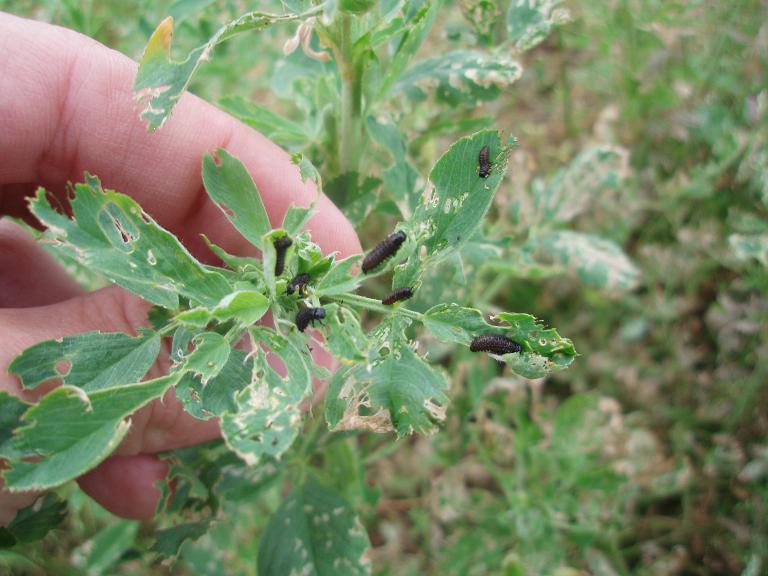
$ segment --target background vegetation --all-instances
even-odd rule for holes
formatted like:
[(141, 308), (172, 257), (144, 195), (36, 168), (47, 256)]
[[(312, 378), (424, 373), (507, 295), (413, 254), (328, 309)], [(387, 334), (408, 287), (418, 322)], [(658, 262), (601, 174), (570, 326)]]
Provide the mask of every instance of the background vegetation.
[[(596, 245), (571, 242), (559, 259), (540, 259), (535, 245), (509, 258), (495, 258), (478, 243), (464, 251), (466, 268), (426, 281), (419, 298), (425, 308), (438, 287), (471, 288), (455, 300), (489, 310), (519, 310), (537, 314), (573, 340), (582, 356), (567, 370), (533, 382), (500, 372), (493, 360), (466, 362), (468, 354), (424, 341), (453, 375), (448, 421), (437, 435), (400, 440), (369, 434), (329, 444), (317, 458), (323, 479), (356, 504), (372, 542), (376, 574), (558, 575), (759, 575), (768, 570), (768, 141), (768, 5), (765, 1), (571, 0), (563, 4), (572, 17), (520, 57), (525, 72), (496, 99), (476, 107), (449, 106), (447, 116), (415, 114), (402, 126), (407, 155), (423, 174), (457, 136), (488, 126), (508, 130), (520, 139), (492, 214), (495, 237), (529, 238), (541, 223), (543, 189), (556, 197), (547, 220), (561, 236), (533, 235), (553, 243), (564, 234), (582, 233), (611, 240), (623, 249), (606, 271), (589, 259)], [(139, 573), (254, 574), (258, 540), (285, 487), (254, 482), (249, 505), (230, 506), (227, 521), (185, 547), (172, 569), (145, 553), (155, 525), (114, 519), (72, 488), (61, 490), (69, 497), (70, 513), (64, 526), (37, 543), (0, 551), (0, 562), (21, 573), (92, 574)], [(177, 17), (176, 44), (180, 54), (206, 41), (220, 24), (257, 4), (230, 1), (100, 2), (0, 0), (0, 9), (77, 29), (138, 59), (150, 33), (169, 10)], [(190, 90), (231, 110), (242, 103), (227, 96), (238, 93), (292, 119), (305, 113), (281, 48), (293, 30), (277, 28), (224, 43), (194, 79)], [(419, 57), (490, 44), (499, 32), (496, 2), (452, 1), (439, 15)], [(373, 245), (391, 223), (392, 206), (382, 200), (370, 215), (348, 202), (348, 212), (360, 222), (363, 246)], [(314, 144), (306, 152), (327, 175), (342, 172), (331, 160), (323, 167), (323, 117), (317, 117)], [(385, 152), (361, 160), (360, 172), (379, 178), (388, 163)], [(193, 462), (201, 450), (178, 453), (180, 461)]]

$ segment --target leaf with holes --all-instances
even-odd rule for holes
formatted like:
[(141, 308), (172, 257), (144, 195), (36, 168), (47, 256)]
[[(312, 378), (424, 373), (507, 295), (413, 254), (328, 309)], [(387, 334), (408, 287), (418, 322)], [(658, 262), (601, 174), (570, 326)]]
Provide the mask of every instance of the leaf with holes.
[(213, 307), (232, 290), (230, 285), (221, 274), (205, 267), (189, 254), (178, 239), (151, 219), (132, 198), (116, 192), (102, 189), (99, 179), (86, 173), (85, 183), (75, 185), (71, 206), (73, 215), (72, 219), (55, 211), (47, 200), (45, 190), (39, 189), (36, 197), (30, 201), (30, 210), (49, 230), (53, 239), (53, 248), (143, 298), (166, 308), (179, 307), (179, 294), (207, 307)]
[(205, 44), (191, 51), (183, 61), (173, 61), (170, 54), (173, 31), (173, 18), (167, 17), (159, 24), (146, 45), (133, 86), (136, 101), (143, 105), (141, 115), (147, 122), (148, 131), (153, 131), (162, 125), (170, 115), (174, 107), (186, 89), (192, 77), (202, 62), (208, 59), (212, 50), (220, 43), (236, 35), (253, 30), (261, 30), (273, 24), (289, 22), (301, 19), (311, 14), (296, 14), (276, 15), (253, 11), (245, 14), (221, 27)]
[(554, 25), (564, 24), (570, 20), (570, 14), (566, 9), (558, 8), (559, 0), (512, 0), (509, 5), (507, 16), (507, 28), (510, 39), (519, 51), (529, 50), (544, 40), (550, 33)]
[(258, 572), (260, 576), (283, 576), (289, 574), (310, 574), (320, 576), (363, 576), (371, 573), (371, 564), (368, 556), (370, 545), (367, 533), (345, 500), (339, 495), (315, 482), (311, 481), (293, 490), (274, 514), (261, 539), (258, 555)]
[[(479, 227), (505, 174), (509, 145), (503, 145), (499, 132), (486, 130), (458, 140), (441, 157), (432, 169), (429, 179), (433, 188), (424, 197), (416, 212), (416, 220), (421, 222), (422, 231), (417, 239), (418, 244), (426, 246), (428, 258), (437, 259), (454, 252), (470, 240)], [(491, 161), (490, 175), (486, 178), (480, 178), (478, 160), (480, 152), (485, 146), (489, 146), (489, 157)]]
[(473, 106), (482, 101), (494, 100), (506, 89), (522, 76), (522, 66), (510, 58), (478, 51), (459, 50), (419, 62), (404, 72), (393, 88), (394, 91), (402, 91), (417, 100), (423, 99), (433, 92), (437, 98), (452, 105), (462, 103)]
[(230, 344), (224, 336), (214, 332), (204, 332), (195, 336), (192, 340), (194, 348), (186, 357), (180, 369), (182, 371), (189, 371), (200, 376), (202, 383), (207, 384), (209, 380), (217, 375), (227, 363), (231, 350)]
[(237, 230), (253, 245), (260, 249), (262, 248), (262, 237), (272, 229), (270, 222), (259, 192), (243, 163), (223, 149), (217, 149), (214, 156), (205, 154), (202, 164), (202, 178), (207, 193), (224, 213)]
[(70, 386), (62, 386), (49, 393), (23, 415), (24, 426), (18, 429), (10, 442), (12, 450), (19, 456), (10, 460), (10, 466), (3, 475), (7, 489), (14, 491), (51, 489), (77, 477), (92, 469), (107, 457), (127, 434), (130, 424), (125, 418), (152, 400), (161, 397), (179, 378), (172, 375), (141, 383), (99, 390), (86, 395), (81, 389)]
[(24, 388), (31, 389), (51, 380), (58, 379), (65, 385), (76, 386), (89, 393), (95, 391), (138, 382), (145, 376), (155, 361), (160, 351), (160, 337), (154, 332), (145, 331), (138, 337), (132, 337), (127, 334), (92, 332), (42, 342), (29, 347), (9, 364), (8, 371), (18, 376)]
[[(300, 404), (311, 390), (311, 377), (307, 363), (309, 353), (300, 351), (293, 343), (270, 328), (256, 327), (250, 330), (255, 352), (253, 374), (250, 384), (235, 396), (237, 410), (223, 415), (221, 422), (222, 434), (228, 446), (250, 465), (255, 465), (264, 454), (278, 459), (290, 446), (297, 436), (302, 419)], [(283, 377), (268, 363), (266, 354), (260, 345), (268, 348), (281, 360), (287, 375)]]
[[(331, 380), (327, 394), (326, 419), (333, 430), (365, 429), (377, 432), (396, 431), (399, 437), (415, 432), (423, 434), (435, 431), (435, 425), (444, 419), (448, 399), (445, 392), (448, 388), (448, 383), (443, 372), (438, 368), (431, 367), (407, 346), (389, 354), (369, 368), (361, 364)], [(343, 406), (343, 413), (338, 409)]]
[(566, 230), (543, 233), (533, 237), (525, 247), (533, 253), (535, 259), (541, 263), (552, 266), (571, 273), (587, 285), (609, 292), (618, 292), (633, 289), (640, 282), (640, 272), (619, 246), (609, 240), (595, 236)]

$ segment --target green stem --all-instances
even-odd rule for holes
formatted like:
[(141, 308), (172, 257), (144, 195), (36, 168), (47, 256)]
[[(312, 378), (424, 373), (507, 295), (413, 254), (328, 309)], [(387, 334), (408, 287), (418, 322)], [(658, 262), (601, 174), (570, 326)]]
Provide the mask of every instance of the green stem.
[(394, 312), (419, 322), (423, 322), (423, 314), (400, 306), (390, 306), (384, 305), (378, 300), (350, 293), (348, 294), (327, 296), (328, 299), (334, 301), (385, 314)]
[(342, 83), (341, 106), (340, 111), (339, 156), (341, 173), (358, 172), (361, 146), (361, 127), (362, 91), (360, 74), (354, 58), (352, 30), (352, 15), (343, 15), (341, 19), (340, 46), (336, 56)]

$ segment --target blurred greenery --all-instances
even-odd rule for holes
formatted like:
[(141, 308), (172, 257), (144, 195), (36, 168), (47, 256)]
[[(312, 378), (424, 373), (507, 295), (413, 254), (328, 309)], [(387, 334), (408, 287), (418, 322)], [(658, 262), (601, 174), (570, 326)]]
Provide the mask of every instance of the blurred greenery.
[[(623, 268), (632, 281), (609, 283), (539, 256), (533, 242), (513, 259), (508, 246), (480, 237), (461, 249), (462, 264), (426, 280), (414, 308), (428, 308), (431, 295), (456, 296), (455, 301), (490, 310), (527, 310), (554, 324), (574, 341), (582, 356), (567, 370), (544, 380), (525, 380), (499, 371), (496, 363), (425, 339), (422, 344), (452, 375), (450, 408), (444, 430), (431, 437), (321, 435), (313, 473), (353, 503), (374, 544), (371, 556), (375, 574), (548, 575), (759, 575), (768, 572), (768, 20), (768, 4), (763, 0), (720, 2), (704, 0), (568, 0), (571, 22), (539, 22), (552, 33), (519, 57), (525, 72), (493, 102), (456, 109), (452, 117), (422, 115), (399, 127), (405, 142), (384, 145), (398, 161), (405, 157), (423, 174), (455, 137), (486, 125), (508, 129), (520, 139), (509, 160), (510, 171), (495, 201), (491, 236), (530, 239), (533, 230), (569, 220), (573, 233), (597, 234), (630, 256)], [(18, 574), (256, 574), (259, 537), (288, 490), (267, 473), (249, 489), (230, 478), (239, 497), (225, 505), (226, 518), (196, 542), (186, 543), (172, 568), (146, 553), (161, 522), (128, 523), (110, 516), (71, 486), (57, 491), (68, 498), (70, 511), (64, 525), (39, 542), (0, 550), (0, 565)], [(305, 151), (316, 161), (327, 141), (323, 113), (306, 113), (309, 95), (292, 92), (290, 80), (306, 62), (302, 53), (282, 58), (282, 45), (294, 30), (277, 28), (224, 43), (193, 80), (190, 90), (213, 102), (235, 95), (246, 96), (263, 108), (251, 113), (257, 126), (271, 110), (301, 124), (287, 124), (290, 148), (309, 126), (315, 142)], [(175, 49), (181, 54), (205, 42), (224, 21), (268, 3), (196, 0), (117, 2), (0, 0), (0, 9), (77, 29), (137, 59), (156, 24), (170, 11), (176, 15)], [(492, 43), (505, 25), (494, 2), (455, 0), (441, 13), (420, 53), (422, 58)], [(626, 165), (591, 169), (576, 189), (562, 183), (585, 152), (598, 146), (627, 151)], [(374, 243), (397, 208), (382, 201), (360, 230), (364, 246)], [(540, 210), (542, 194), (561, 194), (582, 208), (566, 216)], [(389, 184), (406, 181), (410, 174), (382, 174), (382, 166), (373, 162), (360, 170)], [(216, 444), (173, 458), (213, 462), (218, 456)], [(189, 482), (191, 492), (204, 494), (209, 478)], [(227, 108), (248, 106), (229, 99)]]

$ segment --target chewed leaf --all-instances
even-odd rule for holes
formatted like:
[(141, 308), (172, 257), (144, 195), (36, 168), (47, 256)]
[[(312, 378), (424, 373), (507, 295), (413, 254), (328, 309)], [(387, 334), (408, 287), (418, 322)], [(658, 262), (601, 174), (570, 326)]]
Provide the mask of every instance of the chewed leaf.
[(146, 332), (137, 338), (121, 333), (88, 332), (83, 334), (42, 342), (28, 348), (11, 362), (7, 371), (18, 376), (25, 388), (30, 389), (50, 380), (60, 378), (63, 384), (78, 387), (88, 392), (136, 383), (141, 381), (155, 361), (160, 351), (160, 338), (156, 333)]
[(529, 225), (567, 222), (587, 210), (591, 204), (600, 202), (609, 190), (616, 189), (627, 176), (629, 155), (626, 149), (609, 145), (591, 147), (582, 152), (567, 166), (561, 170), (544, 185), (534, 185), (531, 189), (531, 207), (524, 206), (522, 217)]
[[(428, 257), (437, 258), (453, 252), (470, 240), (482, 222), (506, 170), (509, 146), (503, 145), (500, 134), (496, 131), (486, 130), (456, 141), (441, 157), (432, 169), (429, 179), (433, 187), (424, 197), (417, 211), (417, 219), (421, 219), (421, 228), (417, 241), (426, 247)], [(485, 146), (489, 147), (490, 173), (486, 179), (479, 176), (478, 156)]]
[[(256, 349), (253, 372), (250, 384), (235, 396), (237, 410), (224, 414), (221, 423), (222, 434), (228, 446), (249, 465), (256, 465), (264, 454), (278, 459), (290, 446), (297, 436), (302, 420), (299, 406), (311, 389), (311, 378), (307, 363), (308, 352), (304, 354), (290, 341), (273, 330), (265, 327), (258, 327), (250, 330)], [(266, 346), (281, 359), (287, 376), (281, 376), (267, 361), (267, 357), (259, 345)]]
[(221, 274), (200, 264), (173, 235), (161, 227), (130, 197), (102, 188), (99, 179), (86, 174), (86, 182), (74, 186), (74, 197), (71, 201), (72, 219), (54, 210), (41, 187), (30, 203), (31, 212), (49, 229), (54, 241), (53, 248), (143, 298), (166, 308), (178, 308), (180, 294), (205, 307), (212, 307), (233, 290)]
[(155, 540), (150, 550), (155, 552), (167, 559), (176, 558), (187, 541), (194, 541), (206, 534), (211, 526), (211, 520), (207, 519), (201, 521), (179, 524), (179, 525), (157, 531), (154, 536)]
[(570, 339), (561, 337), (554, 328), (545, 328), (533, 315), (521, 313), (499, 313), (494, 317), (503, 323), (504, 335), (523, 345), (525, 350), (532, 351), (545, 356), (552, 356), (558, 353), (570, 356), (576, 356), (576, 351)]
[(605, 291), (623, 291), (633, 289), (640, 281), (640, 272), (618, 245), (608, 240), (596, 236), (563, 230), (549, 232), (533, 238), (529, 243), (535, 257), (539, 262), (557, 267), (570, 272), (586, 284)]
[(337, 358), (354, 362), (365, 360), (369, 346), (368, 338), (363, 332), (357, 315), (351, 310), (346, 307), (333, 304), (325, 305), (327, 324), (327, 330), (325, 338), (325, 345), (332, 354)]
[(230, 344), (223, 335), (213, 332), (205, 332), (194, 337), (192, 341), (194, 348), (186, 358), (181, 370), (190, 371), (200, 376), (203, 384), (207, 383), (209, 379), (218, 375), (227, 362), (231, 351)]
[(173, 18), (168, 17), (161, 22), (150, 38), (145, 48), (133, 86), (137, 101), (145, 105), (141, 115), (147, 122), (148, 130), (152, 131), (161, 126), (170, 115), (173, 108), (180, 98), (200, 64), (208, 59), (213, 48), (220, 43), (238, 34), (253, 30), (261, 30), (275, 23), (288, 22), (304, 18), (316, 9), (309, 13), (299, 14), (273, 15), (261, 12), (249, 12), (223, 26), (203, 45), (191, 51), (183, 61), (173, 61), (170, 54), (173, 31)]
[(360, 364), (345, 372), (340, 372), (332, 379), (327, 393), (326, 408), (326, 418), (330, 427), (336, 430), (364, 429), (376, 432), (396, 431), (399, 437), (415, 432), (423, 434), (435, 431), (436, 424), (444, 419), (448, 399), (445, 392), (448, 388), (448, 383), (443, 372), (430, 366), (409, 348), (403, 347), (398, 355), (392, 353), (369, 369)]
[(270, 222), (259, 192), (243, 163), (223, 149), (217, 149), (215, 159), (209, 153), (204, 156), (202, 166), (202, 177), (207, 193), (225, 214), (238, 231), (253, 245), (262, 248), (262, 236), (271, 230)]
[(473, 105), (480, 101), (494, 100), (501, 92), (521, 77), (523, 69), (519, 63), (507, 57), (476, 51), (455, 51), (441, 56), (421, 61), (405, 71), (395, 85), (393, 90), (401, 90), (419, 99), (423, 99), (428, 93), (434, 91), (437, 98), (452, 104), (463, 103)]
[(245, 353), (237, 349), (232, 349), (227, 362), (217, 375), (213, 377), (205, 383), (201, 381), (200, 377), (190, 373), (184, 375), (175, 388), (176, 397), (183, 402), (186, 412), (199, 419), (207, 419), (221, 416), (226, 412), (236, 412), (238, 408), (235, 398), (238, 393), (251, 383), (253, 368), (253, 362), (251, 358), (246, 358)]
[(258, 555), (258, 572), (260, 576), (283, 576), (289, 574), (303, 574), (319, 576), (364, 576), (371, 573), (371, 563), (367, 556), (370, 546), (368, 535), (350, 507), (341, 496), (315, 482), (310, 482), (294, 490), (281, 505), (272, 518), (261, 539)]
[(59, 526), (67, 516), (67, 502), (54, 493), (49, 493), (39, 499), (31, 505), (19, 511), (7, 528), (17, 543), (23, 543), (39, 541), (51, 530)]
[(172, 375), (141, 383), (95, 391), (88, 395), (78, 388), (62, 386), (49, 393), (23, 415), (23, 419), (26, 425), (18, 429), (10, 442), (11, 448), (19, 456), (9, 460), (11, 467), (4, 471), (5, 486), (12, 491), (39, 490), (55, 487), (83, 474), (104, 460), (118, 445), (130, 428), (130, 422), (124, 419), (150, 401), (163, 395), (179, 378)]
[(558, 8), (561, 0), (511, 0), (507, 15), (507, 26), (509, 37), (519, 51), (529, 50), (544, 40), (550, 33), (553, 26), (563, 24), (569, 21), (570, 15), (566, 9)]

